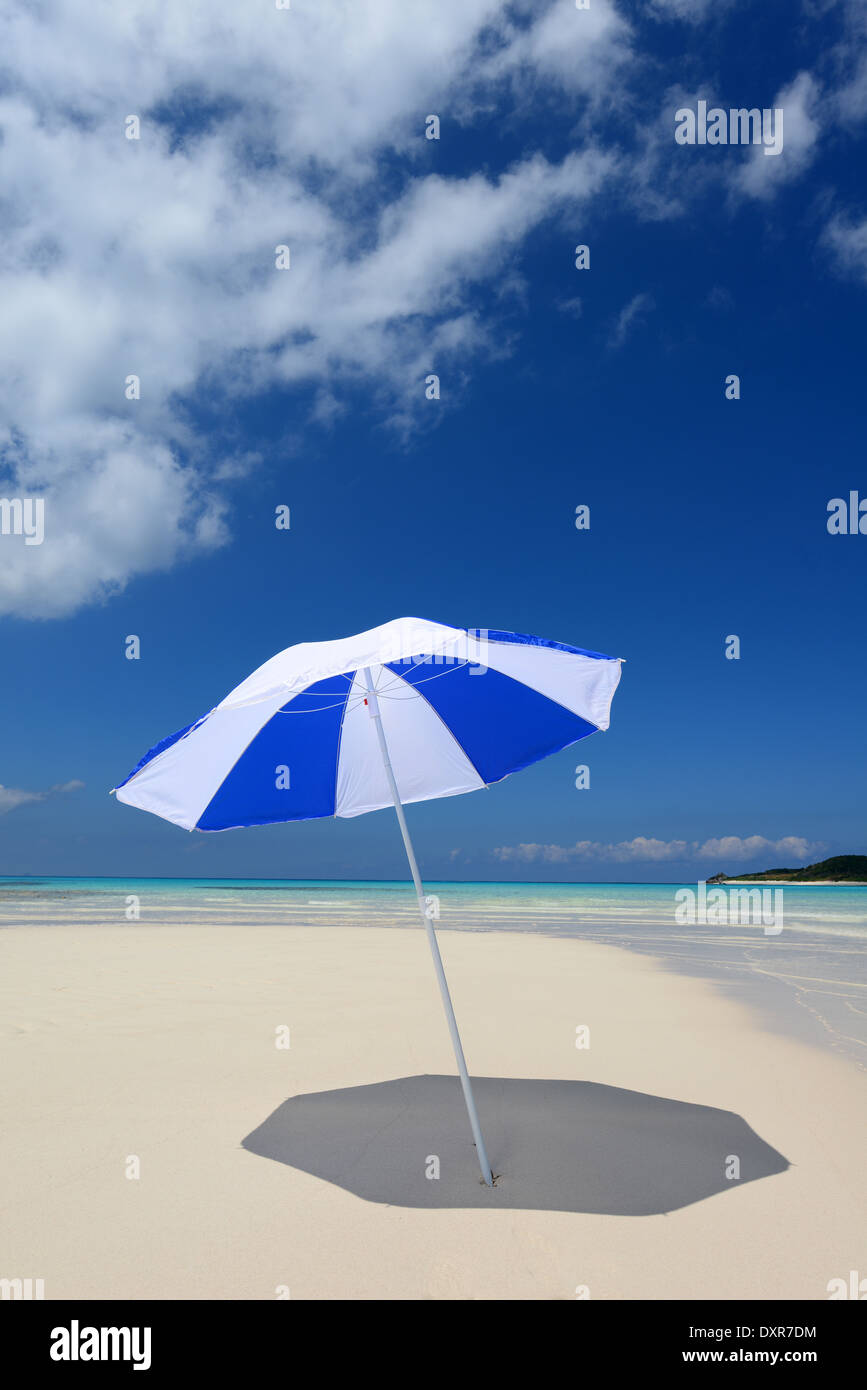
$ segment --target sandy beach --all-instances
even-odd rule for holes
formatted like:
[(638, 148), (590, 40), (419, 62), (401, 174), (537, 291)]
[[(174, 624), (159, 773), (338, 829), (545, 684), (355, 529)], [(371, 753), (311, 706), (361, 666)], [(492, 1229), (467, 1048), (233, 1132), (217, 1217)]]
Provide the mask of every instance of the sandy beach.
[[(125, 926), (8, 928), (0, 934), (3, 962), (2, 1277), (43, 1278), (46, 1298), (299, 1299), (574, 1299), (581, 1290), (594, 1299), (827, 1298), (827, 1282), (864, 1266), (863, 1074), (853, 1062), (763, 1027), (760, 1015), (707, 981), (668, 972), (653, 960), (612, 946), (516, 933), (439, 933), (497, 1183), (493, 1192), (481, 1186), (424, 934), (400, 927)], [(576, 1047), (576, 1029), (587, 1027), (590, 1046)]]
[(748, 879), (729, 878), (724, 880), (725, 885), (759, 887), (763, 886), (830, 887), (860, 887), (867, 886), (867, 881), (856, 879), (799, 879), (793, 884), (791, 879), (776, 879), (772, 878)]

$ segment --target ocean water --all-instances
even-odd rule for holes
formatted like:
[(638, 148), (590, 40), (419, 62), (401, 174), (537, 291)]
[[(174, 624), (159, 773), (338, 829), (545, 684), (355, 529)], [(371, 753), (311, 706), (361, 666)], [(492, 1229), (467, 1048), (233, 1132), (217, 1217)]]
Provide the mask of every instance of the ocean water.
[[(696, 890), (697, 884), (614, 884), (466, 883), (429, 881), (425, 890), (436, 899), (437, 929), (480, 932), (517, 931), (588, 940), (650, 955), (670, 970), (704, 978), (762, 1015), (765, 1025), (830, 1049), (860, 1064), (867, 1064), (867, 887), (786, 886), (775, 903), (782, 908), (781, 923), (744, 922), (736, 905), (718, 921), (678, 921), (679, 889)], [(138, 900), (139, 923), (157, 929), (169, 925), (266, 925), (282, 931), (299, 925), (421, 928), (415, 896), (407, 881), (58, 878), (0, 877), (0, 927), (123, 925), (131, 896)], [(731, 890), (726, 888), (724, 908), (731, 906)]]

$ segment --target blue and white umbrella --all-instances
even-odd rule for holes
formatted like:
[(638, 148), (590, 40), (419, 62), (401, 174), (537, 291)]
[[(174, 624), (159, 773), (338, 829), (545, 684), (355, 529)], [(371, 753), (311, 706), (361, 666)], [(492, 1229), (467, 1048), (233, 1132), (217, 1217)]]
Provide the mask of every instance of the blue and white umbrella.
[(331, 816), (351, 817), (392, 805), (396, 809), (442, 994), (484, 1180), (490, 1186), (492, 1178), (442, 964), (403, 812), (403, 804), (482, 789), (608, 726), (610, 705), (621, 674), (621, 660), (553, 641), (505, 631), (459, 629), (415, 618), (401, 618), (349, 638), (291, 646), (267, 661), (201, 719), (157, 743), (114, 791), (117, 799), (156, 814), (188, 830), (209, 831)]

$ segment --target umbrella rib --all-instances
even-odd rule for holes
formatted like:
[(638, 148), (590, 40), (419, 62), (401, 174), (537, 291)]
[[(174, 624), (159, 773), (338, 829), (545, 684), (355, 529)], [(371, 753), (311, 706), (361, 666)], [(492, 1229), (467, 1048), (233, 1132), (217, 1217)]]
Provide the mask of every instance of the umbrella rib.
[[(474, 664), (468, 661), (455, 664), (448, 669), (423, 678), (408, 687), (414, 689), (421, 685), (469, 665)], [(389, 685), (376, 690), (377, 695), (382, 695), (395, 688), (398, 683), (408, 684), (405, 677), (396, 672), (392, 671), (395, 680)], [(422, 662), (418, 662), (413, 665), (407, 673), (407, 676), (412, 671), (418, 669)]]
[[(298, 710), (286, 709), (280, 709), (275, 711), (275, 715), (306, 715), (313, 713), (326, 712), (329, 710), (343, 706), (347, 703), (347, 699), (343, 701), (337, 701), (333, 704), (328, 706), (322, 706), (315, 709), (302, 709)], [(356, 698), (354, 704), (364, 703), (360, 698)], [(305, 692), (299, 692), (300, 695)]]

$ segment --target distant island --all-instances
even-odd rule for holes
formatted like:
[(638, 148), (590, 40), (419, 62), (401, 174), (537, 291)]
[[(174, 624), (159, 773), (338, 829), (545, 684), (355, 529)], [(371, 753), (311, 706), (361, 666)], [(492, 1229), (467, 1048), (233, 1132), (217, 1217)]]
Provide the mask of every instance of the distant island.
[(762, 882), (814, 884), (840, 884), (867, 885), (867, 855), (843, 855), (832, 857), (820, 862), (797, 869), (779, 868), (757, 873), (732, 876), (720, 873), (707, 880), (708, 884), (751, 882)]

